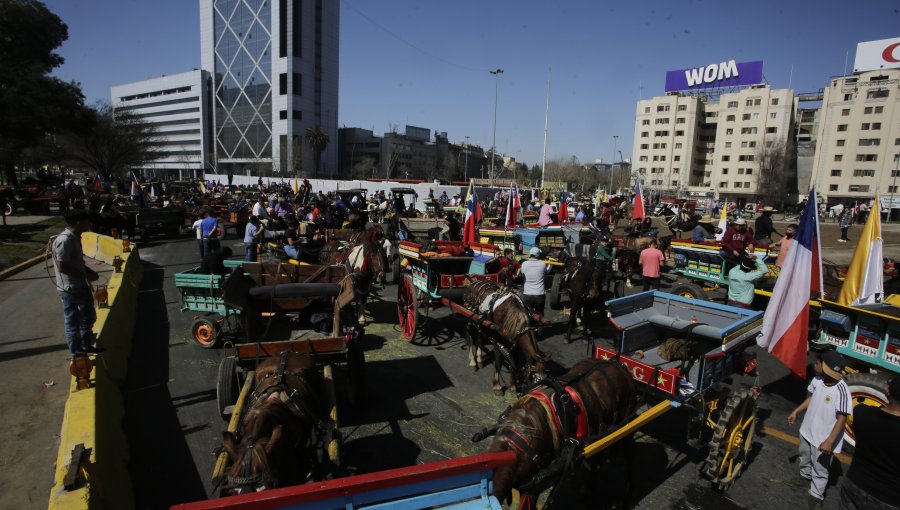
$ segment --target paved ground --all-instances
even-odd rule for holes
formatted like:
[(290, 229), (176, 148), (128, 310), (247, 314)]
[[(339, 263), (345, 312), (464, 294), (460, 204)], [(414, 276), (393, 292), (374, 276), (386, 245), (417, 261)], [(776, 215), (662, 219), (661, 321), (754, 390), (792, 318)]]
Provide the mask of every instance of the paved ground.
[[(168, 242), (154, 242), (140, 246), (145, 266), (129, 381), (126, 387), (126, 424), (130, 437), (131, 463), (139, 509), (163, 509), (174, 503), (206, 498), (211, 491), (209, 479), (224, 423), (217, 415), (214, 392), (217, 365), (224, 351), (200, 349), (189, 340), (190, 313), (181, 313), (172, 275), (197, 264), (196, 245), (190, 238)], [(488, 371), (472, 373), (466, 365), (458, 320), (437, 309), (426, 330), (436, 342), (424, 346), (408, 345), (396, 331), (396, 288), (388, 285), (370, 306), (376, 322), (367, 329), (366, 350), (370, 394), (366, 406), (356, 409), (341, 401), (345, 462), (351, 472), (367, 472), (484, 451), (486, 443), (472, 444), (468, 438), (483, 426), (491, 424), (511, 400), (491, 394)], [(60, 306), (42, 264), (0, 283), (0, 313), (5, 319), (0, 345), (0, 379), (8, 390), (1, 394), (0, 448), (0, 508), (44, 508), (47, 502), (66, 392), (67, 367)], [(749, 471), (725, 497), (712, 493), (698, 477), (696, 467), (706, 452), (688, 447), (685, 438), (686, 411), (673, 411), (646, 428), (639, 436), (634, 469), (640, 508), (803, 508), (806, 489), (795, 487), (796, 447), (772, 435), (759, 435)], [(803, 397), (804, 385), (791, 379), (783, 367), (762, 353), (760, 415), (763, 425), (796, 434), (784, 423), (788, 411)], [(559, 326), (551, 328), (541, 345), (559, 364), (567, 367), (586, 354), (585, 344), (564, 345)], [(837, 229), (825, 223), (822, 230), (825, 256), (846, 264), (855, 244), (835, 243)], [(885, 225), (885, 256), (900, 257), (900, 225)], [(611, 336), (596, 323), (596, 338)], [(825, 507), (836, 508), (835, 490)], [(854, 239), (862, 227), (854, 226), (849, 236)], [(42, 384), (51, 380), (58, 384), (45, 388)]]
[(14, 215), (6, 217), (6, 224), (10, 226), (24, 225), (36, 223), (52, 217), (52, 216), (37, 215), (19, 214)]

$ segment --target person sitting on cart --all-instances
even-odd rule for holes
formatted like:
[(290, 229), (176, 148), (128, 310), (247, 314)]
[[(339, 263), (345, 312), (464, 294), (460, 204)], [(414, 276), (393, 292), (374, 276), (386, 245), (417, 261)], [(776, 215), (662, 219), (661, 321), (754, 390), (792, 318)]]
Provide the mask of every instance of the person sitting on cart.
[(532, 310), (532, 318), (535, 322), (545, 325), (550, 323), (543, 318), (546, 298), (545, 277), (550, 267), (541, 260), (542, 252), (539, 247), (532, 247), (529, 252), (529, 258), (521, 264), (521, 273), (524, 277), (523, 300), (526, 305)]
[(696, 243), (700, 243), (715, 239), (715, 236), (710, 232), (713, 230), (715, 221), (708, 215), (704, 215), (698, 220), (697, 225), (692, 232), (692, 242)]
[(720, 255), (725, 259), (726, 267), (726, 273), (731, 268), (740, 264), (741, 258), (745, 252), (747, 244), (754, 244), (753, 236), (747, 230), (746, 220), (740, 218), (726, 229), (721, 242), (721, 246)]
[(754, 298), (755, 282), (767, 273), (768, 269), (765, 264), (759, 264), (755, 257), (748, 255), (741, 259), (740, 265), (733, 267), (728, 274), (728, 305), (734, 306), (746, 309), (750, 309)]
[(551, 205), (551, 200), (549, 197), (545, 199), (544, 203), (540, 208), (538, 224), (543, 227), (555, 222), (553, 218), (556, 214), (555, 208)]
[(498, 257), (499, 267), (500, 265), (499, 276), (500, 282), (502, 285), (511, 286), (519, 276), (521, 265), (516, 259), (515, 261), (514, 252), (511, 248), (507, 248), (503, 251), (503, 255)]
[(754, 236), (756, 244), (766, 246), (772, 243), (771, 234), (774, 233), (778, 233), (773, 226), (772, 215), (776, 211), (772, 206), (762, 207), (760, 216), (756, 218), (755, 223)]
[(593, 255), (594, 262), (597, 266), (595, 273), (595, 282), (596, 286), (599, 291), (605, 291), (608, 284), (608, 275), (613, 260), (613, 256), (609, 247), (610, 240), (606, 235), (602, 235), (599, 240), (599, 243)]
[(199, 274), (220, 275), (224, 275), (228, 273), (228, 269), (224, 265), (224, 260), (228, 258), (232, 255), (232, 251), (228, 246), (219, 248), (210, 251), (202, 261), (199, 268)]
[(820, 354), (818, 361), (813, 364), (816, 375), (809, 384), (807, 397), (788, 417), (788, 424), (793, 426), (800, 412), (806, 411), (800, 428), (799, 463), (801, 477), (810, 481), (808, 501), (809, 509), (821, 509), (829, 477), (829, 471), (835, 455), (841, 451), (846, 420), (853, 408), (849, 389), (841, 374), (845, 366), (844, 358), (834, 350), (826, 350)]

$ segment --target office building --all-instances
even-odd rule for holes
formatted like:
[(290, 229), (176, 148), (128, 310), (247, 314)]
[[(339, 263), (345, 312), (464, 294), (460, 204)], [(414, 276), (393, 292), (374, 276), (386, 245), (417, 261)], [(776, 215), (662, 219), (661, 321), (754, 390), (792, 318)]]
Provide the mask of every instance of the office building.
[[(201, 50), (201, 68), (210, 72), (213, 102), (214, 165), (218, 173), (277, 175), (335, 177), (338, 171), (337, 144), (339, 33), (339, 2), (319, 0), (299, 1), (277, 0), (200, 0)], [(318, 173), (314, 167), (315, 156), (311, 147), (304, 142), (307, 130), (319, 126), (331, 140), (321, 156), (322, 168)]]
[(154, 127), (162, 146), (163, 157), (134, 169), (148, 177), (185, 179), (201, 176), (211, 158), (211, 140), (212, 130), (210, 114), (211, 100), (208, 93), (210, 77), (205, 71), (196, 70), (110, 87), (111, 102), (114, 112), (129, 111), (139, 116)]
[(900, 148), (900, 69), (874, 69), (831, 79), (825, 89), (822, 107), (819, 117), (813, 180), (817, 183), (820, 194), (824, 196), (829, 204), (852, 203), (857, 200), (871, 199), (879, 190), (882, 196), (897, 193), (898, 157)]

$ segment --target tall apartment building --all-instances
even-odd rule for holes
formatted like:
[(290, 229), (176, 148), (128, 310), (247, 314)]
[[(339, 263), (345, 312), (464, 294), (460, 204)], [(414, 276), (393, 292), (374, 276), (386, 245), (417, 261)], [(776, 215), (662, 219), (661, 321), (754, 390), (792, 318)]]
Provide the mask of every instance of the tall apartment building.
[(819, 119), (813, 178), (823, 196), (831, 203), (870, 199), (877, 190), (883, 195), (898, 193), (898, 155), (900, 148), (900, 68), (868, 71), (831, 79), (825, 91)]
[(111, 102), (114, 112), (129, 111), (139, 116), (154, 127), (162, 146), (163, 157), (134, 169), (142, 173), (162, 178), (193, 178), (202, 174), (211, 156), (211, 137), (212, 129), (209, 112), (211, 105), (209, 93), (209, 73), (198, 70), (110, 87)]
[(310, 177), (315, 175), (313, 150), (303, 142), (307, 128), (319, 126), (331, 139), (322, 156), (321, 176), (337, 176), (337, 144), (339, 33), (339, 2), (320, 0), (200, 0), (201, 67), (210, 73), (212, 82), (215, 167), (219, 173), (231, 171), (237, 174), (247, 171), (293, 175), (297, 173)]
[(792, 131), (794, 105), (792, 89), (773, 89), (766, 85), (756, 85), (710, 99), (701, 95), (671, 94), (640, 101), (637, 105), (633, 157), (633, 163), (642, 177), (645, 188), (665, 194), (717, 194), (729, 200), (754, 201), (759, 193), (759, 159), (768, 151), (785, 148), (794, 135)]

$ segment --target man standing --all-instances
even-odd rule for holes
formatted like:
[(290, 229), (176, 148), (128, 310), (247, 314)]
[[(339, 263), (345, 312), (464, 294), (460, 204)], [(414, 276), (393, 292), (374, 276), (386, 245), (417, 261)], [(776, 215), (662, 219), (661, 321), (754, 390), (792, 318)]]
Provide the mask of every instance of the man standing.
[(245, 257), (245, 261), (256, 262), (260, 241), (266, 229), (261, 224), (260, 220), (256, 217), (251, 215), (245, 229), (244, 242), (246, 252)]
[(665, 262), (665, 256), (658, 248), (658, 241), (652, 238), (648, 247), (641, 251), (639, 258), (639, 263), (642, 267), (643, 285), (643, 291), (648, 291), (651, 287), (656, 290), (659, 290), (660, 278), (660, 268)]
[(761, 214), (755, 219), (755, 228), (754, 237), (757, 245), (768, 245), (772, 242), (771, 235), (775, 231), (772, 219), (772, 214), (776, 211), (770, 206), (766, 206), (761, 208)]
[(97, 273), (85, 265), (81, 242), (81, 234), (90, 230), (91, 224), (90, 216), (83, 210), (75, 210), (65, 217), (67, 228), (52, 241), (52, 256), (58, 294), (63, 306), (64, 318), (64, 330), (67, 345), (72, 356), (103, 352), (102, 349), (94, 347), (92, 327), (96, 319), (93, 297), (88, 282), (96, 281), (99, 277)]
[(846, 419), (852, 410), (851, 397), (847, 384), (842, 379), (841, 371), (845, 368), (843, 357), (834, 350), (828, 350), (820, 354), (818, 361), (814, 365), (815, 375), (808, 387), (808, 397), (788, 417), (788, 425), (794, 425), (800, 412), (806, 411), (800, 429), (799, 455), (800, 459), (800, 475), (810, 481), (808, 502), (810, 510), (821, 509), (829, 476), (829, 471), (835, 454), (840, 453)]
[(881, 408), (865, 405), (856, 405), (853, 410), (853, 429), (856, 441), (855, 449), (851, 464), (841, 487), (840, 494), (840, 510), (900, 510), (900, 441), (895, 440), (900, 427), (900, 376), (894, 376), (888, 383), (886, 394), (888, 401), (887, 406)]
[(758, 264), (756, 258), (751, 256), (746, 256), (741, 261), (740, 265), (732, 268), (728, 274), (728, 305), (750, 309), (754, 298), (755, 282), (767, 273), (768, 269), (765, 264)]
[(523, 300), (532, 310), (534, 314), (533, 319), (543, 324), (547, 323), (543, 318), (546, 294), (545, 283), (545, 276), (549, 268), (540, 258), (542, 253), (539, 247), (532, 247), (529, 252), (529, 259), (523, 262), (521, 266), (521, 272), (524, 276), (524, 283)]
[(501, 284), (509, 286), (513, 284), (518, 277), (521, 264), (515, 260), (514, 253), (511, 248), (506, 248), (504, 251), (502, 256), (498, 257), (500, 268), (499, 276)]
[(201, 222), (200, 227), (201, 233), (201, 237), (205, 246), (204, 253), (209, 254), (212, 250), (217, 250), (220, 246), (219, 235), (220, 237), (220, 230), (217, 219), (215, 219), (208, 210), (204, 212), (204, 218)]
[(841, 232), (841, 236), (838, 242), (848, 242), (848, 230), (852, 223), (852, 209), (848, 206), (844, 206), (838, 219)]
[(785, 229), (785, 235), (780, 239), (771, 245), (773, 247), (777, 247), (779, 251), (776, 262), (777, 267), (781, 268), (788, 251), (793, 241), (793, 237), (798, 227), (796, 224), (790, 224)]

